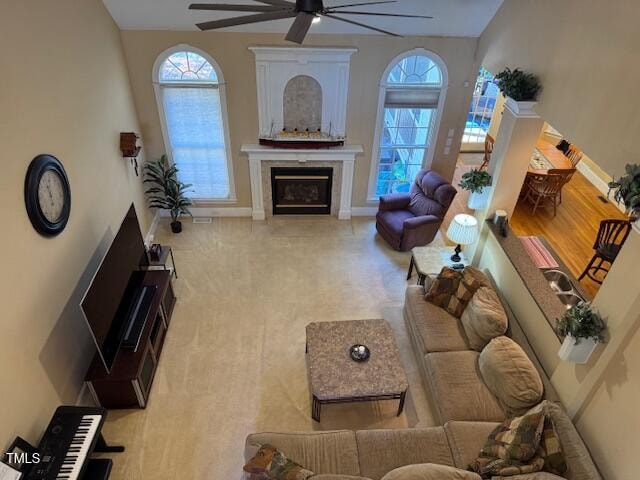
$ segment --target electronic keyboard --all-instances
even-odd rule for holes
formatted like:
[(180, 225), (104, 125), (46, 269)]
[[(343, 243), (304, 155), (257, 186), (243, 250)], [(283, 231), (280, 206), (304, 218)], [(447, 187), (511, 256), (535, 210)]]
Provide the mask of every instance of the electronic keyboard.
[(25, 473), (24, 480), (78, 480), (82, 479), (90, 459), (90, 454), (94, 452), (117, 452), (124, 451), (123, 447), (108, 447), (100, 432), (107, 414), (106, 408), (98, 407), (87, 407), (61, 406), (55, 412), (36, 450), (40, 456), (40, 462), (32, 465)]

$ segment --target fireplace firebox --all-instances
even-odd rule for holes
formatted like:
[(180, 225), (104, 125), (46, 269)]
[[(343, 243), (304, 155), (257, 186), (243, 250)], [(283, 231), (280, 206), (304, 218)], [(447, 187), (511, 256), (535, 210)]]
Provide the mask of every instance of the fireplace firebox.
[(294, 168), (288, 168), (272, 167), (271, 172), (273, 215), (294, 214), (322, 214), (327, 215), (331, 213), (332, 184), (333, 174), (333, 168), (308, 168), (304, 167)]

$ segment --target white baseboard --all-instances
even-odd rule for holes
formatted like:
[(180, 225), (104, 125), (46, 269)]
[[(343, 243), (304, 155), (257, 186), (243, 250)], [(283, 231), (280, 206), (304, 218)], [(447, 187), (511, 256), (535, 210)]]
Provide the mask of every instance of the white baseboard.
[(352, 216), (357, 217), (365, 217), (376, 216), (376, 215), (378, 211), (378, 207), (376, 206), (374, 207), (353, 207), (351, 208), (351, 212)]
[(144, 241), (146, 245), (151, 245), (153, 242), (160, 218), (160, 211), (156, 210), (152, 221), (148, 231), (145, 237)]
[[(191, 207), (190, 210), (194, 217), (251, 217), (252, 213), (251, 207), (227, 207), (229, 208), (221, 207)], [(163, 210), (161, 213), (161, 217), (170, 217), (169, 212)]]
[[(579, 162), (576, 167), (578, 171), (584, 175), (590, 183), (596, 187), (606, 198), (609, 191), (608, 184), (601, 178), (593, 172), (585, 162)], [(619, 204), (613, 200), (610, 201), (621, 211), (625, 214), (625, 208), (623, 204)]]

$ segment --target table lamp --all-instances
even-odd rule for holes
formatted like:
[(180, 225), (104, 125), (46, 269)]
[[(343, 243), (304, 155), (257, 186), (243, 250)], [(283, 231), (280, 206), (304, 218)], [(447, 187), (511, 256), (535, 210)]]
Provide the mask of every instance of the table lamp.
[(476, 217), (466, 214), (458, 214), (453, 219), (447, 231), (447, 235), (448, 239), (456, 243), (455, 253), (450, 257), (453, 262), (460, 262), (461, 260), (460, 254), (461, 250), (461, 245), (469, 245), (474, 243), (478, 237), (478, 223)]

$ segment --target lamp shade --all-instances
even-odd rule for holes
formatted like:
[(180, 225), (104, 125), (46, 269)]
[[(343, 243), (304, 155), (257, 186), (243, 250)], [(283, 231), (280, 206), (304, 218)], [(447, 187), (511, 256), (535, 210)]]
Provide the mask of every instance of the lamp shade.
[(453, 219), (447, 231), (447, 238), (459, 245), (469, 245), (474, 243), (478, 237), (478, 220), (473, 216), (465, 214), (458, 214)]

